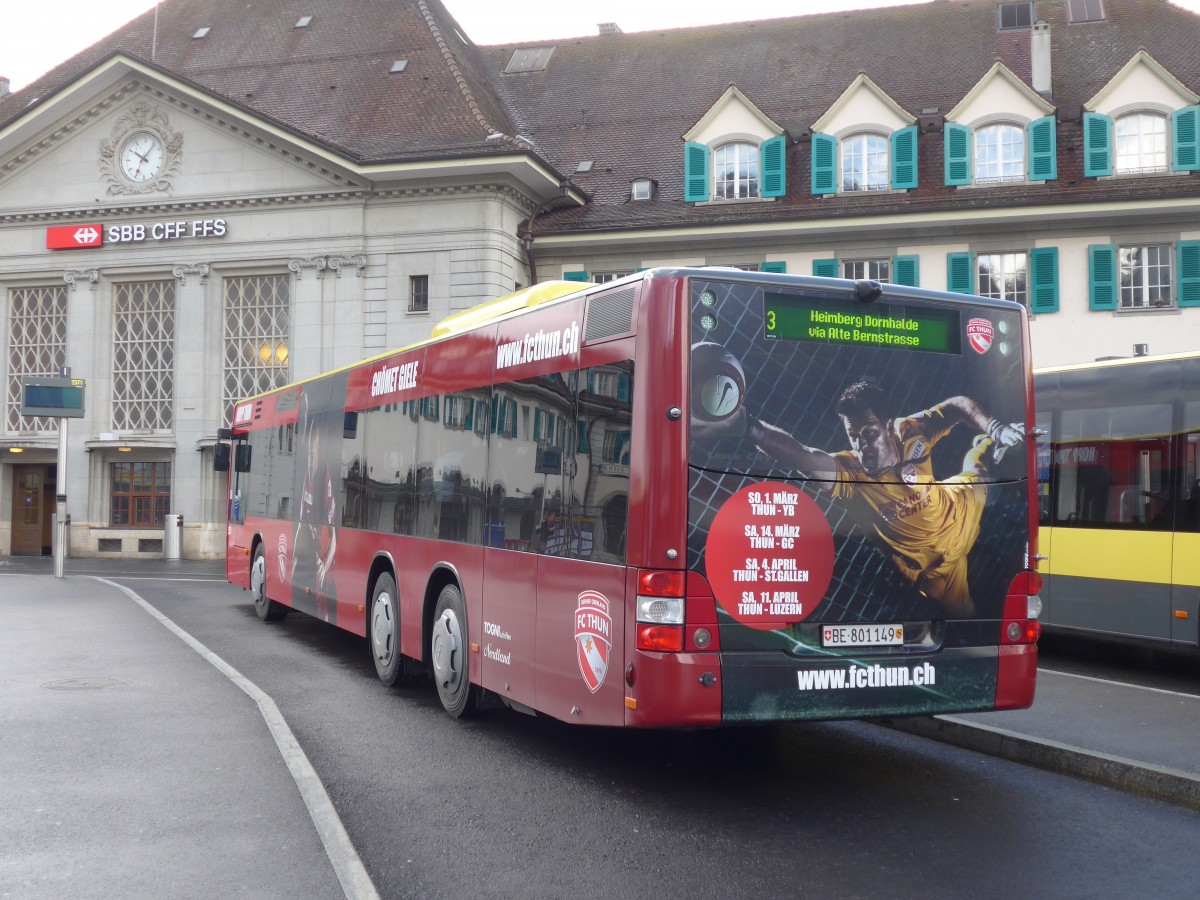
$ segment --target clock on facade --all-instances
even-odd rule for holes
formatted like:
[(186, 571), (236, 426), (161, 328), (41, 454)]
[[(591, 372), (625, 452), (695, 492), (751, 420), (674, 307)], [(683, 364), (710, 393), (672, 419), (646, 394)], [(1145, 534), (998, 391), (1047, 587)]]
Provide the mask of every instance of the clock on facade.
[(119, 162), (122, 174), (134, 183), (144, 183), (157, 177), (162, 170), (165, 159), (165, 151), (161, 140), (156, 136), (147, 132), (138, 132), (129, 137), (120, 147)]

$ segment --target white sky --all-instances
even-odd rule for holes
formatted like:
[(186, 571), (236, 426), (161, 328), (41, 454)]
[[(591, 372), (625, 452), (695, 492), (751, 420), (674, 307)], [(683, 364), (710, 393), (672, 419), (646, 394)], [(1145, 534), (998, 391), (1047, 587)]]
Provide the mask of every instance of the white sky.
[[(735, 3), (656, 0), (523, 0), (519, 3), (501, 0), (442, 0), (472, 40), (482, 45), (596, 34), (599, 22), (616, 22), (625, 32), (771, 18), (821, 12), (906, 4), (895, 0), (739, 0)], [(153, 0), (39, 0), (32, 2), (2, 0), (3, 10), (0, 31), (0, 76), (8, 76), (15, 91), (155, 5)], [(1176, 5), (1200, 13), (1200, 0), (1172, 0)]]

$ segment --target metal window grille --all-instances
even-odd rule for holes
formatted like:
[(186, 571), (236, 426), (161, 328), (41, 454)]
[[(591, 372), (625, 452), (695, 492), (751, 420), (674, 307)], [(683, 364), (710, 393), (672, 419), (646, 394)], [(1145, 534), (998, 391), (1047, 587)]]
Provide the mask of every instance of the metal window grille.
[(429, 308), (429, 280), (427, 275), (410, 276), (410, 299), (408, 312), (427, 312)]
[(114, 303), (113, 428), (117, 430), (170, 430), (173, 424), (175, 307), (175, 281), (116, 284)]
[(110, 525), (137, 528), (162, 527), (170, 506), (171, 476), (171, 462), (117, 462), (111, 464), (110, 507)]
[(224, 283), (224, 337), (223, 392), (224, 424), (230, 424), (233, 407), (240, 400), (286, 384), (290, 378), (289, 353), (290, 311), (289, 277), (281, 275), (229, 277)]
[(842, 261), (842, 277), (853, 280), (861, 280), (866, 279), (873, 280), (883, 283), (891, 283), (890, 272), (891, 260), (886, 258), (879, 259), (847, 260)]
[(1028, 305), (1028, 274), (1027, 254), (1023, 252), (979, 254), (976, 259), (977, 279), (977, 294), (985, 297), (1009, 300)]
[(889, 155), (888, 139), (879, 134), (859, 134), (848, 138), (842, 142), (842, 192), (884, 190), (890, 188)]
[(28, 418), (21, 416), (22, 381), (24, 377), (57, 375), (66, 362), (67, 308), (68, 289), (65, 285), (13, 289), (10, 294), (10, 319), (8, 349), (7, 429), (11, 432), (57, 430), (57, 422), (51, 417)]
[(1122, 309), (1143, 309), (1166, 308), (1172, 306), (1171, 244), (1158, 244), (1143, 246), (1124, 246), (1119, 248), (1120, 270), (1120, 300)]

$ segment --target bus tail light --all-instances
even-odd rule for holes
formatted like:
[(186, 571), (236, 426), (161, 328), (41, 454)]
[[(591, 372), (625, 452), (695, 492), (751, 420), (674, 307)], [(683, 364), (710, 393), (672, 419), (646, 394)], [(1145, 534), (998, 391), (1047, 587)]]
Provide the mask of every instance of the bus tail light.
[(686, 573), (682, 571), (649, 571), (639, 572), (636, 618), (636, 649), (663, 652), (681, 652), (683, 648), (685, 609), (684, 590)]
[(1039, 593), (1043, 576), (1036, 572), (1022, 572), (1017, 575), (1010, 586), (1006, 599), (1001, 627), (1001, 644), (1029, 644), (1036, 643), (1040, 636), (1041, 628), (1039, 618), (1042, 605)]

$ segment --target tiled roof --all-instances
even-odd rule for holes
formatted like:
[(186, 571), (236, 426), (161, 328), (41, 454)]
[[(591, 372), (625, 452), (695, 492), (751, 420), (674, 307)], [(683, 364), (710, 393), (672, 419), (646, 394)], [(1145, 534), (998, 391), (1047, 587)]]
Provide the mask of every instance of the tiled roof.
[[(156, 41), (153, 9), (0, 103), (0, 127), (23, 113), (33, 98), (45, 98), (118, 51), (148, 62), (154, 42), (154, 65), (252, 112), (265, 116), (356, 161), (367, 162), (494, 152), (513, 148), (482, 143), (491, 128), (511, 135), (513, 127), (489, 80), (478, 70), (475, 47), (462, 41), (460, 28), (438, 0), (291, 0), (251, 3), (244, 0), (168, 0), (160, 5)], [(395, 59), (408, 59), (404, 73), (388, 74)], [(302, 14), (314, 16), (308, 28), (293, 28)], [(212, 26), (208, 35), (200, 40), (192, 37), (200, 26)]]
[[(439, 0), (167, 0), (160, 6), (155, 66), (362, 163), (511, 152), (509, 141), (484, 142), (489, 131), (529, 135), (537, 152), (594, 198), (586, 207), (544, 213), (538, 220), (539, 233), (809, 218), (918, 210), (1109, 200), (1119, 196), (1194, 194), (1197, 176), (1104, 181), (1082, 178), (1080, 108), (1142, 47), (1185, 85), (1200, 92), (1200, 18), (1160, 0), (1106, 0), (1104, 21), (1070, 24), (1065, 0), (1041, 0), (1036, 10), (1053, 28), (1053, 92), (1046, 98), (1058, 108), (1058, 179), (1042, 184), (960, 191), (942, 185), (942, 119), (999, 59), (1028, 85), (1030, 81), (1030, 33), (997, 30), (997, 0), (942, 0), (916, 5), (721, 25), (483, 47), (470, 43)], [(906, 194), (816, 198), (808, 191), (810, 128), (861, 71), (920, 122), (920, 187)], [(797, 142), (788, 148), (788, 192), (781, 202), (700, 206), (683, 203), (682, 135), (734, 84)], [(0, 104), (0, 127), (32, 110), (32, 98), (47, 98), (117, 51), (148, 61), (155, 15), (150, 11)], [(545, 71), (502, 74), (517, 46), (555, 46)], [(626, 203), (630, 183), (641, 176), (657, 181), (655, 201)], [(590, 175), (572, 175), (582, 159), (595, 162)], [(314, 15), (310, 28), (293, 29), (302, 13)], [(409, 60), (402, 75), (388, 74), (398, 58)], [(213, 29), (203, 40), (191, 36), (203, 24)]]

